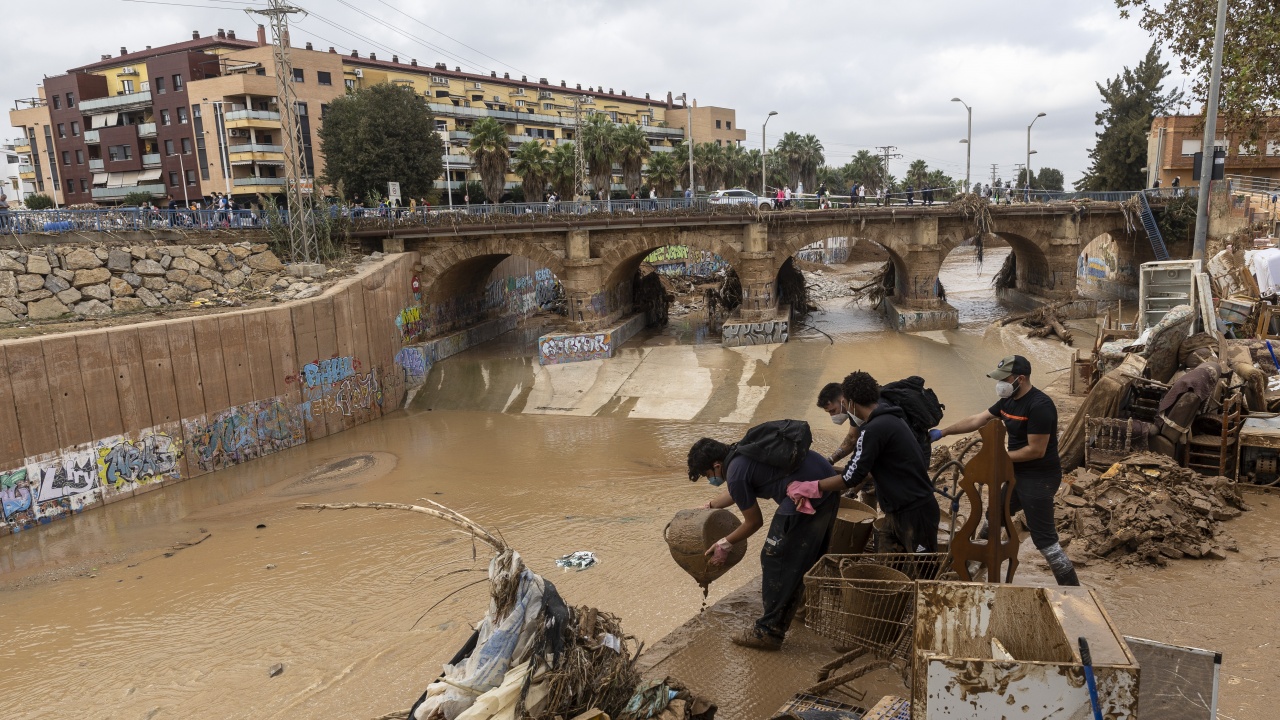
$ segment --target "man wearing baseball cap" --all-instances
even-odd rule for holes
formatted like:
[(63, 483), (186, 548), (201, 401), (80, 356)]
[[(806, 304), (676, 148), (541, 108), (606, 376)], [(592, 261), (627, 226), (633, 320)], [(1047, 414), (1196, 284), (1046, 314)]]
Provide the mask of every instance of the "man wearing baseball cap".
[(1056, 406), (1046, 394), (1030, 384), (1031, 366), (1025, 356), (1013, 355), (1004, 358), (988, 376), (996, 381), (997, 402), (988, 409), (943, 429), (931, 431), (934, 440), (949, 435), (965, 434), (976, 431), (997, 417), (1005, 423), (1008, 440), (1008, 453), (1013, 464), (1016, 481), (1010, 504), (1010, 512), (1023, 511), (1034, 545), (1047, 560), (1059, 585), (1080, 585), (1074, 567), (1059, 543), (1054, 516), (1054, 497), (1061, 483), (1062, 472), (1058, 451), (1058, 420)]

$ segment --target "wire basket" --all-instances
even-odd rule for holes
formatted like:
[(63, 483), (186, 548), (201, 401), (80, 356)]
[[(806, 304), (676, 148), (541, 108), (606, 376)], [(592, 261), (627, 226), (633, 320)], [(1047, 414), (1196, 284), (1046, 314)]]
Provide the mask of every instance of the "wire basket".
[(916, 594), (916, 581), (937, 579), (950, 565), (950, 553), (889, 553), (856, 555), (826, 555), (805, 576), (806, 602), (806, 627), (847, 647), (864, 649), (880, 657), (905, 659), (909, 653)]

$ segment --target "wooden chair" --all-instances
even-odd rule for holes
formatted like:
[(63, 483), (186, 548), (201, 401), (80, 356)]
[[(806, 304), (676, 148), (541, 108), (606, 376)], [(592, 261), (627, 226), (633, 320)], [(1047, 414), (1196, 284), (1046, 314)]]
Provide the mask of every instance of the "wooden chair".
[(1185, 466), (1207, 476), (1233, 476), (1237, 444), (1243, 415), (1242, 398), (1239, 392), (1234, 392), (1223, 401), (1219, 414), (1204, 414), (1194, 421), (1191, 435), (1184, 446), (1183, 459)]

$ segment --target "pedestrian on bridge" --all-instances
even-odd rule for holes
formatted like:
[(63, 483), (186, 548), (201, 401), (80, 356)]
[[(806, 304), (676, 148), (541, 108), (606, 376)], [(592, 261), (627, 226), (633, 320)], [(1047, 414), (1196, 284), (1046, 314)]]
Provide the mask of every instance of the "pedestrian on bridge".
[(915, 194), (913, 185), (909, 184), (906, 187), (906, 204), (910, 206), (914, 205), (914, 200)]

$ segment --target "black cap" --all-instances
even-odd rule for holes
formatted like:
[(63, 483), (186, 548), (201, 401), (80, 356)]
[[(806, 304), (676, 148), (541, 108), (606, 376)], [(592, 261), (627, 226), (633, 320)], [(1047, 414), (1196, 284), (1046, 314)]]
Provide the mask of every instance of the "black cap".
[(1001, 381), (1007, 379), (1012, 376), (1019, 375), (1030, 376), (1031, 372), (1031, 366), (1029, 362), (1025, 357), (1018, 355), (1013, 355), (1003, 358), (998, 364), (996, 369), (988, 374), (988, 377)]

